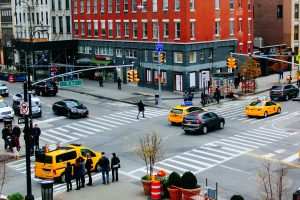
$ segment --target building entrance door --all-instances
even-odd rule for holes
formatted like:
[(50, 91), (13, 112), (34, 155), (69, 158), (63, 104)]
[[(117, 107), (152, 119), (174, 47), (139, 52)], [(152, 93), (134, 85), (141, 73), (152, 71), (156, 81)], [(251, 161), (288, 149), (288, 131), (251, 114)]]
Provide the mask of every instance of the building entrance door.
[(181, 84), (183, 84), (182, 79), (182, 74), (175, 74), (175, 91), (183, 91), (182, 87), (184, 86)]

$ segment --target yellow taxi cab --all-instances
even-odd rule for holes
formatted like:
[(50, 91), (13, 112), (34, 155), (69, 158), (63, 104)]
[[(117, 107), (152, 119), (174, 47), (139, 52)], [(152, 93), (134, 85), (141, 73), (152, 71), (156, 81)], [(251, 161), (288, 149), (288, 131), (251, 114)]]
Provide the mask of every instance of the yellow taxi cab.
[(82, 157), (86, 161), (87, 154), (90, 154), (93, 161), (92, 171), (100, 171), (100, 167), (97, 163), (102, 156), (102, 154), (94, 151), (89, 148), (82, 146), (78, 144), (72, 144), (58, 149), (47, 151), (37, 151), (35, 157), (35, 177), (42, 179), (51, 179), (57, 182), (65, 182), (65, 178), (64, 171), (68, 161), (73, 165), (75, 164), (75, 160), (79, 157)]
[(246, 106), (245, 114), (249, 116), (265, 117), (265, 118), (273, 114), (280, 114), (282, 109), (280, 104), (278, 103), (276, 103), (270, 100), (256, 100)]
[(179, 124), (183, 122), (183, 116), (191, 112), (198, 111), (204, 111), (203, 109), (197, 106), (191, 106), (193, 105), (187, 106), (183, 105), (176, 106), (172, 108), (172, 109), (169, 113), (168, 119), (171, 124)]

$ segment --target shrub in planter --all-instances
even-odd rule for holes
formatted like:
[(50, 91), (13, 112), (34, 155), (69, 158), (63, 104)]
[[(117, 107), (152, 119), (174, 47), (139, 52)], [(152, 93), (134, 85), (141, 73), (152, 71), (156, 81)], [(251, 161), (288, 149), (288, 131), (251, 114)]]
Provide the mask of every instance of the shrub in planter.
[(181, 187), (181, 179), (180, 175), (176, 172), (173, 172), (169, 175), (168, 180), (168, 190), (170, 198), (170, 200), (181, 200), (182, 193), (181, 190), (180, 185)]
[(230, 200), (244, 200), (244, 198), (240, 195), (233, 195)]
[(7, 197), (8, 199), (9, 200), (24, 200), (24, 196), (19, 192), (16, 192), (11, 194)]
[(185, 172), (181, 178), (181, 184), (182, 188), (187, 189), (194, 189), (200, 186), (197, 185), (197, 179), (196, 177), (192, 172), (188, 171), (189, 172)]
[(179, 187), (181, 186), (181, 179), (180, 175), (176, 172), (173, 172), (169, 175), (168, 180), (168, 186), (173, 186), (171, 185)]

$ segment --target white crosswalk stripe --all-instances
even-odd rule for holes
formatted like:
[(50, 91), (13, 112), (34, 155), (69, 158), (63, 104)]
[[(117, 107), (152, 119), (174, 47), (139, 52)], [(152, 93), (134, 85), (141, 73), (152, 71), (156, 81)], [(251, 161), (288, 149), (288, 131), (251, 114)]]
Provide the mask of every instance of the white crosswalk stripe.
[[(271, 144), (278, 141), (283, 140), (288, 137), (296, 133), (290, 133), (286, 130), (278, 130), (268, 127), (263, 127), (257, 128), (246, 132), (242, 132), (236, 135), (225, 138), (208, 143), (199, 147), (163, 160), (157, 163), (158, 167), (153, 170), (156, 172), (159, 170), (164, 169), (169, 172), (171, 172), (175, 170), (182, 174), (187, 171), (191, 171), (194, 173), (199, 173), (225, 162), (229, 160), (254, 150)], [(132, 177), (138, 177), (145, 172), (146, 168), (142, 167), (131, 171), (127, 173)], [(292, 157), (287, 159), (295, 159), (293, 155)]]

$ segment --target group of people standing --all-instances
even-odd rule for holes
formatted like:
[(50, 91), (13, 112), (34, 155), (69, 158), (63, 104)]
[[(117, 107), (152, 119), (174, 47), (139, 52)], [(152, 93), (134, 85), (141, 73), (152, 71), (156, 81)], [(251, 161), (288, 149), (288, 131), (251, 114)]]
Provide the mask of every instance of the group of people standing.
[[(103, 82), (104, 78), (103, 78), (102, 74), (100, 74), (98, 79), (99, 81), (99, 86), (102, 87), (103, 87)], [(120, 77), (118, 77), (117, 82), (119, 91), (120, 89), (121, 91), (121, 85), (122, 81)]]
[(93, 167), (93, 164), (98, 165), (101, 169), (103, 184), (109, 184), (109, 173), (111, 170), (112, 174), (112, 182), (117, 181), (118, 181), (118, 170), (120, 167), (120, 160), (116, 155), (116, 153), (112, 153), (111, 163), (107, 157), (106, 158), (105, 152), (102, 152), (102, 156), (99, 160), (98, 163), (93, 163), (93, 161), (90, 154), (87, 154), (87, 158), (85, 162), (84, 161), (83, 157), (80, 157), (76, 159), (74, 166), (73, 167), (69, 161), (65, 169), (65, 180), (67, 187), (67, 192), (68, 192), (73, 189), (72, 188), (72, 179), (74, 178), (76, 181), (76, 190), (80, 190), (80, 188), (84, 188), (85, 187), (85, 174), (87, 174), (89, 179), (89, 181), (86, 185), (88, 186), (92, 186), (92, 180), (91, 171)]
[[(15, 159), (19, 159), (20, 155), (19, 152), (21, 148), (20, 143), (21, 130), (18, 124), (16, 124), (13, 129), (12, 129), (10, 125), (5, 125), (3, 129), (2, 130), (2, 138), (4, 141), (4, 149), (7, 151), (13, 152), (14, 153), (14, 157)], [(32, 156), (34, 153), (34, 148), (35, 150), (39, 149), (39, 138), (41, 134), (41, 131), (37, 124), (36, 123), (34, 127), (32, 130), (32, 134), (29, 135), (30, 153)], [(26, 132), (24, 128), (24, 133)]]

